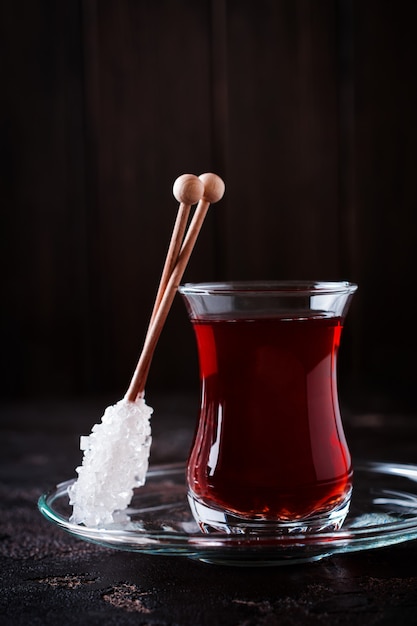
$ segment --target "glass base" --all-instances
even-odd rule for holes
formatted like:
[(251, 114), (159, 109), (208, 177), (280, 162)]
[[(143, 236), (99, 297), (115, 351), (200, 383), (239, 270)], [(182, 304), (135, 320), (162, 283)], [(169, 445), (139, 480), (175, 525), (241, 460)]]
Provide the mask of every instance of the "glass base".
[(209, 506), (195, 497), (190, 491), (187, 495), (191, 512), (201, 531), (207, 534), (220, 532), (229, 534), (260, 535), (265, 534), (286, 535), (336, 531), (341, 528), (349, 511), (352, 489), (335, 509), (321, 511), (304, 518), (291, 521), (287, 520), (277, 520), (243, 517), (231, 512)]

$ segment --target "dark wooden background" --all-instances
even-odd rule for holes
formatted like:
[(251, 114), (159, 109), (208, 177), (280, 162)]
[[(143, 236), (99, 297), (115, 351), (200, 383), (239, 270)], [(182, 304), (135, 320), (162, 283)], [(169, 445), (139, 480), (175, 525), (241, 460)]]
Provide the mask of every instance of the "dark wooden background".
[[(226, 197), (211, 209), (185, 278), (192, 281), (269, 278), (350, 279), (361, 286), (349, 313), (340, 358), (340, 384), (344, 402), (370, 410), (416, 410), (415, 315), (417, 166), (417, 40), (413, 1), (363, 0), (26, 0), (1, 4), (1, 259), (1, 390), (4, 398), (109, 393), (117, 400), (124, 394), (141, 347), (177, 206), (171, 192), (174, 179), (185, 172), (215, 171), (226, 179)], [(183, 305), (178, 296), (155, 355), (147, 392), (195, 388), (198, 382), (195, 348)]]

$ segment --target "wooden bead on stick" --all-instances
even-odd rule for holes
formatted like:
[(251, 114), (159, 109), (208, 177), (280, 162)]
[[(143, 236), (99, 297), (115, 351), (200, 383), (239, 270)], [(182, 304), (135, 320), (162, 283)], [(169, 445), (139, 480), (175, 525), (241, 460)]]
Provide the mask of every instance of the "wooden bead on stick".
[(183, 174), (175, 180), (173, 187), (173, 194), (177, 201), (186, 205), (192, 205), (198, 202), (202, 197), (204, 193), (204, 184), (197, 176), (190, 174)]
[(217, 175), (212, 173), (205, 173), (199, 176), (200, 181), (202, 181), (204, 185), (204, 193), (203, 198), (210, 203), (215, 203), (219, 201), (223, 196), (225, 191), (225, 184), (223, 180)]

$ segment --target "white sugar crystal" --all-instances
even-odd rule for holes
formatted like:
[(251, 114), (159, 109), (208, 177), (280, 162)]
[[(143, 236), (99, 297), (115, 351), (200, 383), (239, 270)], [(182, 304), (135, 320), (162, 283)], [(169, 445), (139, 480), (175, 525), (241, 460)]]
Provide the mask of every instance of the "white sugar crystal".
[(123, 512), (129, 505), (133, 495), (133, 488), (142, 486), (145, 482), (151, 443), (150, 419), (153, 410), (142, 398), (133, 402), (123, 399), (115, 405), (107, 407), (100, 423), (93, 426), (91, 434), (80, 438), (80, 449), (84, 451), (82, 465), (76, 469), (78, 476), (77, 481), (68, 490), (73, 511), (70, 521), (78, 524), (83, 523), (87, 526), (103, 527), (114, 522), (129, 519)]

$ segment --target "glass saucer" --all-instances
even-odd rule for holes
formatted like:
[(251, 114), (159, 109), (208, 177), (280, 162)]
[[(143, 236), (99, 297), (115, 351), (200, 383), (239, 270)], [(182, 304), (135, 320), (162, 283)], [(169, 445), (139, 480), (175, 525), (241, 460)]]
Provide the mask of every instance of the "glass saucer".
[(110, 548), (148, 554), (183, 556), (211, 563), (234, 565), (280, 565), (315, 561), (332, 555), (378, 548), (417, 539), (417, 465), (396, 464), (383, 462), (363, 462), (355, 464), (353, 496), (350, 511), (340, 531), (282, 536), (272, 535), (253, 536), (221, 533), (202, 534), (193, 518), (188, 505), (184, 465), (175, 464), (153, 467), (148, 472), (146, 484), (136, 491), (129, 509), (130, 522), (110, 525), (103, 530), (70, 523), (69, 519), (71, 512), (67, 491), (73, 480), (64, 482), (40, 497), (38, 504), (40, 511), (47, 519), (78, 538)]

